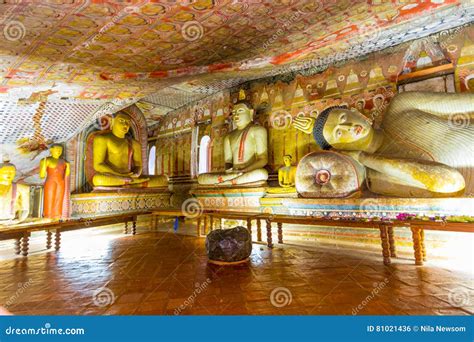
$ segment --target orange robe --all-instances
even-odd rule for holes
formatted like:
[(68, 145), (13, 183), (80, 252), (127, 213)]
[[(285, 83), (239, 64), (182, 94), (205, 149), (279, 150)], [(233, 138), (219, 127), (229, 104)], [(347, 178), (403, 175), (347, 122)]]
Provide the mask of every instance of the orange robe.
[(43, 216), (46, 218), (61, 218), (63, 215), (63, 208), (64, 198), (66, 186), (66, 164), (63, 160), (59, 160), (57, 166), (53, 168), (48, 166), (47, 169), (47, 175), (46, 180), (44, 184), (44, 207)]

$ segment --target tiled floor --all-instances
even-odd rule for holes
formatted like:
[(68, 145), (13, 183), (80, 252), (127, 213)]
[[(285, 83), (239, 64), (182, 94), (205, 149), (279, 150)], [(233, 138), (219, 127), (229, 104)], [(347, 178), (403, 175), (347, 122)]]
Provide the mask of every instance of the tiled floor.
[(27, 258), (14, 258), (0, 262), (0, 303), (14, 314), (119, 314), (123, 315), (200, 314), (313, 314), (317, 315), (386, 314), (468, 315), (474, 313), (473, 295), (474, 289), (472, 274), (453, 271), (429, 263), (422, 267), (415, 267), (412, 260), (395, 259), (394, 266), (384, 267), (379, 253), (318, 246), (314, 248), (280, 245), (271, 250), (255, 243), (250, 262), (244, 265), (229, 267), (211, 265), (207, 263), (203, 239), (166, 232), (141, 232), (135, 236), (121, 236), (118, 229), (111, 238), (88, 234), (91, 230), (63, 234), (63, 246), (59, 253), (45, 251), (33, 253)]

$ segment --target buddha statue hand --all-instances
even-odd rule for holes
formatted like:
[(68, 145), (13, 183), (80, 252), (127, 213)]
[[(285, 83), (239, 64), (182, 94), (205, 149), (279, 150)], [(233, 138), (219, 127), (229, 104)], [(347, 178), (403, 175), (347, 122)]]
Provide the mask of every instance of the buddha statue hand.
[(230, 168), (226, 170), (225, 173), (231, 175), (235, 175), (233, 176), (237, 177), (241, 176), (244, 172), (245, 171), (235, 170), (232, 168)]
[(297, 129), (307, 134), (312, 134), (315, 123), (315, 119), (311, 117), (298, 117), (293, 120), (293, 126)]

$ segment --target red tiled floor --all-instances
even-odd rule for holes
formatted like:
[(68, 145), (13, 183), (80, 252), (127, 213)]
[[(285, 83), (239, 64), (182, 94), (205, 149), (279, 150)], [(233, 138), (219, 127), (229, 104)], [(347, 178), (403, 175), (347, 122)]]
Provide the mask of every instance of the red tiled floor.
[(165, 232), (146, 232), (133, 236), (125, 236), (105, 241), (90, 240), (93, 245), (77, 248), (84, 240), (76, 241), (64, 234), (62, 250), (58, 253), (50, 252), (33, 253), (27, 258), (18, 258), (2, 261), (0, 268), (0, 302), (15, 314), (25, 314), (140, 315), (181, 314), (185, 315), (294, 314), (332, 315), (337, 314), (382, 314), (465, 315), (473, 313), (473, 279), (471, 275), (429, 264), (422, 267), (415, 267), (412, 260), (394, 259), (395, 263), (389, 267), (383, 266), (379, 253), (318, 246), (314, 248), (279, 245), (272, 250), (255, 243), (249, 264), (230, 267), (208, 265), (204, 247), (204, 239)]

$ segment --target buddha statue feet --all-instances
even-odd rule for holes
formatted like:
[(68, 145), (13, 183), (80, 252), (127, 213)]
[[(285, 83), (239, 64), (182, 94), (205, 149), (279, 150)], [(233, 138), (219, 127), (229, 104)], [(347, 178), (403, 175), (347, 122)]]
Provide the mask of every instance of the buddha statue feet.
[(99, 173), (94, 175), (92, 182), (95, 187), (113, 187), (142, 188), (146, 187), (147, 188), (166, 187), (168, 184), (167, 176), (145, 176), (137, 177), (119, 176)]
[(244, 185), (249, 185), (260, 184), (266, 182), (268, 178), (268, 171), (262, 168), (246, 172), (217, 173), (210, 173), (200, 174), (198, 177), (198, 183), (201, 185), (214, 185), (221, 186)]

